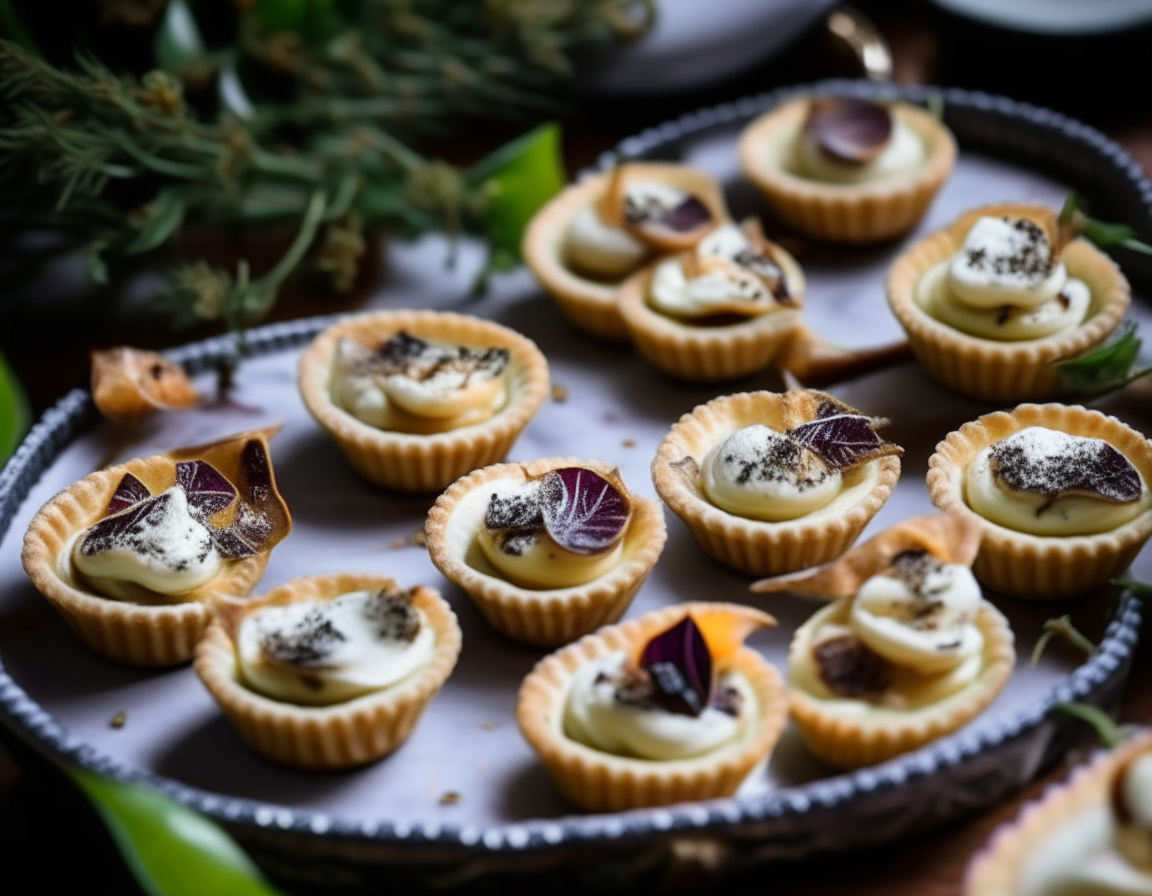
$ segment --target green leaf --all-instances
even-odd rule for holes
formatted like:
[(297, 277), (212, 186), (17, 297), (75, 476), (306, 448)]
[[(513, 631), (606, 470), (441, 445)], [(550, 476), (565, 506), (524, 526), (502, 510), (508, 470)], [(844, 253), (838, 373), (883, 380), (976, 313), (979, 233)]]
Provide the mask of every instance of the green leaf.
[(30, 412), (27, 400), (14, 375), (1, 354), (0, 357), (0, 467), (15, 450), (28, 427), (30, 422)]
[(36, 57), (42, 57), (40, 50), (28, 31), (19, 15), (13, 7), (11, 0), (0, 0), (0, 37), (10, 41)]
[(264, 33), (271, 34), (287, 31), (294, 32), (308, 39), (321, 39), (331, 33), (338, 23), (332, 9), (332, 0), (257, 0), (253, 12)]
[(186, 0), (169, 0), (164, 16), (154, 38), (154, 51), (157, 64), (164, 70), (177, 75), (188, 65), (204, 56), (206, 50), (192, 11)]
[(136, 235), (124, 250), (128, 254), (138, 254), (152, 250), (167, 241), (180, 226), (184, 219), (185, 205), (184, 200), (171, 190), (162, 190), (147, 208), (147, 216), (139, 226)]
[(80, 769), (69, 769), (70, 775), (93, 804), (112, 836), (129, 868), (144, 891), (151, 896), (199, 896), (213, 892), (233, 896), (277, 896), (280, 892), (267, 882), (249, 857), (224, 830), (206, 817), (157, 792), (142, 786), (116, 782)]
[(469, 170), (467, 180), (473, 186), (483, 185), (490, 195), (485, 217), (485, 227), (493, 250), (502, 250), (519, 260), (522, 235), (528, 223), (539, 208), (560, 191), (567, 181), (560, 154), (560, 129), (556, 123), (548, 123), (504, 146)]
[(1086, 215), (1084, 198), (1075, 192), (1071, 192), (1066, 199), (1059, 216), (1061, 224), (1070, 224), (1076, 232), (1082, 234), (1102, 249), (1118, 247), (1143, 254), (1152, 255), (1152, 247), (1139, 240), (1135, 229), (1127, 225), (1100, 221)]
[(1132, 369), (1142, 345), (1136, 323), (1126, 319), (1106, 342), (1073, 359), (1056, 362), (1068, 388), (1074, 392), (1097, 393), (1120, 387), (1132, 379)]
[(1116, 746), (1124, 740), (1124, 734), (1114, 719), (1103, 710), (1093, 705), (1077, 702), (1068, 702), (1054, 705), (1052, 709), (1052, 713), (1068, 715), (1083, 721), (1091, 726), (1104, 746), (1111, 748)]

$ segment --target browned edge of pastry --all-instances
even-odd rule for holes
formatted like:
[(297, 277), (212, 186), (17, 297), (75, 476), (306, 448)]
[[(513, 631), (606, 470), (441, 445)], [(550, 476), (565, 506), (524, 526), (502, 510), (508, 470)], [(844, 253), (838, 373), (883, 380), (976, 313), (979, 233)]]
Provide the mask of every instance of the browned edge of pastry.
[[(412, 604), (423, 612), (437, 634), (433, 660), (406, 679), (380, 691), (330, 706), (304, 706), (271, 699), (247, 688), (240, 679), (236, 648), (228, 629), (235, 630), (239, 619), (216, 619), (196, 650), (196, 672), (246, 742), (255, 751), (281, 765), (310, 771), (344, 769), (374, 761), (399, 747), (413, 731), (425, 708), (453, 671), (461, 646), (461, 632), (454, 612), (434, 589), (419, 585), (413, 590)], [(264, 606), (328, 599), (356, 591), (399, 587), (393, 579), (377, 574), (344, 574), (305, 577), (289, 581), (248, 602), (233, 615), (242, 617)]]
[[(661, 442), (651, 466), (653, 482), (661, 499), (688, 525), (703, 550), (720, 563), (751, 575), (773, 576), (811, 567), (833, 560), (849, 548), (866, 525), (889, 498), (899, 478), (902, 464), (899, 457), (887, 456), (871, 461), (861, 469), (876, 476), (872, 487), (864, 498), (837, 514), (814, 513), (784, 522), (764, 522), (740, 517), (720, 509), (706, 499), (699, 485), (699, 463), (710, 448), (741, 427), (760, 422), (780, 431), (814, 418), (820, 393), (806, 390), (777, 393), (763, 391), (722, 396), (683, 415)], [(728, 425), (734, 419), (739, 425)]]
[(722, 750), (691, 759), (658, 762), (619, 756), (590, 748), (567, 737), (563, 732), (563, 715), (573, 675), (583, 664), (618, 650), (631, 650), (690, 614), (726, 611), (771, 620), (758, 610), (741, 605), (718, 603), (689, 603), (665, 608), (618, 625), (606, 627), (541, 660), (522, 684), (517, 702), (517, 719), (521, 732), (548, 768), (559, 789), (574, 803), (589, 811), (617, 811), (732, 795), (754, 767), (772, 751), (788, 717), (788, 695), (781, 675), (754, 650), (742, 646), (717, 672), (737, 671), (747, 679), (759, 701), (759, 726), (739, 750)]
[[(445, 312), (405, 311), (377, 312), (350, 317), (328, 328), (316, 338), (300, 359), (298, 377), (300, 392), (310, 413), (335, 439), (354, 468), (369, 481), (399, 492), (436, 492), (469, 471), (501, 460), (545, 400), (550, 385), (547, 360), (531, 340), (501, 325), (474, 317)], [(401, 331), (429, 340), (508, 349), (511, 357), (506, 375), (507, 404), (488, 421), (444, 433), (422, 435), (385, 431), (366, 424), (335, 404), (330, 391), (337, 344), (344, 337), (375, 347)]]
[(667, 535), (659, 503), (635, 494), (629, 494), (633, 514), (624, 537), (624, 557), (613, 570), (584, 585), (555, 589), (526, 589), (470, 564), (468, 553), (480, 551), (475, 542), (475, 530), (449, 531), (453, 514), (462, 498), (489, 482), (511, 479), (522, 482), (560, 468), (578, 465), (607, 478), (617, 468), (602, 461), (573, 458), (554, 458), (522, 463), (499, 464), (476, 471), (458, 480), (438, 498), (428, 515), (425, 530), (430, 560), (444, 576), (466, 592), (494, 628), (511, 638), (526, 643), (545, 646), (563, 645), (601, 626), (618, 620), (629, 606), (661, 554)]
[(1128, 567), (1152, 534), (1152, 511), (1146, 511), (1133, 520), (1109, 532), (1092, 535), (1059, 537), (1030, 535), (995, 524), (971, 510), (964, 497), (964, 470), (980, 451), (1029, 426), (1041, 426), (1074, 435), (1102, 438), (1123, 454), (1137, 469), (1147, 488), (1152, 486), (1152, 442), (1115, 418), (1080, 406), (1023, 404), (1013, 410), (992, 412), (966, 424), (940, 442), (929, 461), (927, 484), (930, 499), (939, 509), (972, 517), (979, 521), (984, 535), (972, 570), (980, 582), (992, 590), (1012, 597), (1043, 600), (1076, 596), (1105, 584)]

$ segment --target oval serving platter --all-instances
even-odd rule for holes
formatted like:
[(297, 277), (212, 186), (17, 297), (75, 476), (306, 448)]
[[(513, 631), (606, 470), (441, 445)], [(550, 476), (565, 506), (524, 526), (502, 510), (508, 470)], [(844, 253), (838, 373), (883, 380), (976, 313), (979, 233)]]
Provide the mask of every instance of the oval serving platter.
[[(1016, 633), (1021, 660), (1007, 689), (985, 713), (954, 735), (880, 766), (842, 775), (823, 769), (788, 732), (765, 770), (755, 771), (735, 798), (617, 814), (579, 815), (561, 799), (512, 721), (516, 688), (544, 651), (510, 643), (491, 631), (463, 594), (440, 577), (412, 538), (435, 497), (390, 495), (361, 482), (304, 410), (295, 390), (295, 364), (301, 348), (332, 320), (314, 319), (264, 327), (248, 335), (251, 350), (229, 401), (147, 421), (128, 437), (95, 417), (87, 392), (73, 391), (45, 415), (0, 475), (0, 707), (10, 732), (50, 760), (74, 763), (115, 778), (147, 783), (225, 824), (274, 875), (352, 892), (397, 882), (450, 885), (493, 874), (565, 874), (565, 879), (627, 884), (659, 872), (675, 843), (700, 839), (717, 845), (730, 868), (890, 840), (994, 803), (1020, 787), (1068, 751), (1082, 731), (1048, 710), (1068, 699), (1114, 705), (1126, 677), (1140, 621), (1139, 601), (1113, 593), (1053, 604), (999, 600)], [(21, 537), (33, 513), (55, 492), (103, 464), (270, 423), (285, 424), (272, 446), (274, 462), (295, 514), (294, 534), (273, 555), (261, 590), (298, 575), (364, 569), (438, 587), (453, 604), (464, 628), (464, 650), (458, 668), (405, 747), (377, 764), (341, 774), (307, 775), (273, 767), (247, 751), (188, 667), (153, 672), (112, 666), (85, 650), (28, 583), (18, 563)], [(956, 172), (913, 237), (940, 227), (966, 207), (991, 201), (1036, 200), (1057, 204), (1071, 185), (1095, 200), (1094, 213), (1152, 231), (1152, 187), (1133, 160), (1106, 136), (1058, 114), (980, 94), (829, 81), (699, 111), (624, 141), (601, 165), (621, 157), (680, 158), (721, 176), (736, 214), (764, 211), (736, 168), (734, 137), (751, 118), (799, 93), (867, 95), (921, 102), (939, 96), (962, 149)], [(511, 460), (575, 454), (616, 462), (633, 490), (653, 496), (647, 469), (659, 440), (680, 414), (721, 392), (780, 387), (768, 373), (718, 387), (676, 384), (650, 369), (626, 347), (599, 343), (572, 330), (525, 271), (500, 279), (484, 300), (466, 300), (468, 264), (445, 270), (442, 239), (392, 248), (392, 279), (373, 305), (461, 310), (498, 320), (534, 338), (548, 357), (563, 399), (548, 403), (514, 447)], [(947, 393), (910, 362), (832, 390), (851, 404), (894, 421), (885, 435), (906, 448), (902, 481), (863, 537), (930, 507), (924, 483), (928, 457), (939, 438), (992, 407)], [(808, 320), (823, 334), (846, 345), (882, 344), (901, 337), (883, 298), (884, 273), (899, 245), (860, 250), (811, 249), (801, 260), (809, 280)], [(779, 626), (752, 643), (782, 668), (790, 634), (816, 605), (792, 598), (759, 599), (745, 591), (751, 579), (708, 561), (679, 520), (667, 511), (669, 545), (629, 615), (677, 602), (704, 599), (748, 601), (778, 616)], [(1044, 619), (1066, 613), (1101, 646), (1083, 666), (1056, 649), (1032, 669), (1026, 660)], [(214, 363), (235, 351), (233, 340), (221, 337), (170, 352), (211, 390)], [(1146, 411), (1120, 397), (1105, 408), (1147, 431)], [(1133, 569), (1138, 578), (1152, 577), (1152, 552), (1144, 551)], [(465, 261), (479, 260), (479, 247), (465, 245)], [(1138, 304), (1134, 315), (1149, 325), (1152, 317)]]

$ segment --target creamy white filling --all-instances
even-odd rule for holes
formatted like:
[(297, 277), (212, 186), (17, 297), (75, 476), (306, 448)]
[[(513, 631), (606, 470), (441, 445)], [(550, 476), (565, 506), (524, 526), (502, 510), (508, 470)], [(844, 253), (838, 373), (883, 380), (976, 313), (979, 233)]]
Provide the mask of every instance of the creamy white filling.
[(690, 279), (686, 277), (679, 259), (668, 259), (657, 266), (652, 278), (649, 291), (649, 305), (657, 311), (672, 317), (701, 317), (724, 312), (734, 305), (760, 306), (763, 311), (771, 311), (779, 308), (766, 284), (754, 273), (737, 265), (725, 264)]
[(121, 583), (132, 583), (160, 594), (173, 595), (190, 591), (210, 581), (220, 572), (224, 562), (213, 544), (208, 527), (192, 515), (183, 488), (175, 485), (127, 530), (110, 539), (101, 539), (100, 551), (89, 533), (82, 534), (75, 542), (71, 556), (74, 567), (98, 590), (108, 596), (131, 600), (131, 596), (120, 587)]
[(686, 201), (690, 194), (673, 186), (656, 181), (636, 179), (628, 183), (624, 192), (623, 202), (626, 216), (659, 218)]
[(972, 657), (980, 655), (984, 644), (983, 635), (974, 623), (982, 601), (981, 591), (969, 567), (959, 564), (944, 564), (929, 571), (918, 594), (913, 592), (903, 578), (887, 574), (875, 575), (862, 584), (851, 605), (851, 627), (858, 638), (873, 651), (891, 661), (925, 674), (934, 674), (955, 669)]
[(997, 445), (1018, 444), (1042, 453), (1046, 451), (1055, 456), (1067, 450), (1070, 445), (1101, 442), (1101, 440), (1071, 435), (1042, 427), (1029, 427), (979, 452), (966, 468), (964, 479), (964, 496), (969, 506), (980, 515), (1001, 526), (1029, 534), (1044, 536), (1088, 535), (1112, 530), (1134, 519), (1148, 507), (1150, 498), (1146, 483), (1142, 483), (1141, 498), (1127, 503), (1117, 503), (1079, 494), (1068, 495), (1051, 500), (1046, 495), (1006, 488), (999, 482), (992, 469), (992, 454)]
[[(553, 589), (573, 587), (589, 583), (610, 571), (618, 564), (623, 554), (624, 538), (605, 551), (593, 554), (578, 554), (560, 547), (542, 531), (526, 535), (517, 535), (507, 541), (502, 532), (490, 530), (482, 524), (475, 538), (485, 556), (498, 572), (515, 584), (532, 589)], [(502, 499), (517, 497), (530, 497), (539, 487), (538, 480), (522, 484), (503, 482), (491, 483), (486, 493)]]
[(369, 351), (352, 340), (343, 339), (338, 343), (331, 382), (331, 394), (335, 403), (356, 418), (373, 427), (388, 431), (423, 433), (445, 432), (488, 420), (503, 407), (507, 399), (506, 378), (503, 372), (493, 375), (488, 371), (480, 370), (469, 373), (448, 369), (422, 380), (398, 374), (382, 375), (363, 371), (361, 366)]
[(1039, 844), (1025, 864), (1015, 891), (1022, 896), (1147, 896), (1152, 893), (1152, 875), (1133, 867), (1114, 847), (1114, 823), (1110, 809), (1101, 805), (1078, 814), (1061, 825)]
[(1085, 282), (1072, 278), (1066, 279), (1058, 295), (1038, 306), (1022, 306), (1004, 304), (997, 308), (974, 307), (960, 300), (949, 286), (949, 261), (944, 261), (929, 269), (917, 284), (914, 296), (917, 303), (926, 313), (956, 330), (979, 338), (1007, 342), (1016, 342), (1040, 339), (1071, 332), (1081, 325), (1087, 317), (1091, 306), (1091, 291)]
[(796, 165), (800, 175), (819, 181), (842, 184), (854, 184), (880, 181), (912, 171), (921, 166), (927, 158), (927, 151), (921, 136), (894, 116), (892, 134), (887, 144), (877, 157), (865, 164), (853, 164), (836, 159), (821, 149), (815, 137), (810, 133), (802, 132), (798, 141)]
[(625, 230), (605, 223), (594, 206), (588, 206), (574, 216), (568, 228), (565, 244), (566, 261), (578, 270), (600, 278), (616, 280), (621, 279), (637, 269), (650, 252), (647, 247)]
[(1063, 263), (1052, 265), (1051, 248), (1046, 236), (1038, 228), (1021, 230), (1019, 221), (1000, 217), (981, 217), (970, 229), (959, 252), (949, 262), (948, 285), (957, 299), (970, 307), (988, 309), (1008, 305), (1035, 309), (1057, 297), (1069, 277)]
[(1122, 793), (1125, 806), (1133, 819), (1133, 824), (1152, 833), (1152, 752), (1146, 752), (1129, 763), (1122, 787)]
[[(252, 689), (277, 700), (308, 705), (330, 705), (382, 690), (401, 682), (431, 661), (435, 650), (435, 632), (422, 611), (414, 609), (420, 625), (413, 640), (388, 636), (379, 623), (380, 599), (375, 591), (350, 592), (328, 601), (312, 601), (264, 607), (244, 617), (237, 635), (238, 663), (243, 679)], [(282, 656), (268, 650), (269, 638), (280, 638), (290, 646)]]
[(719, 685), (734, 688), (741, 694), (740, 711), (736, 717), (709, 706), (698, 716), (683, 715), (659, 709), (626, 705), (617, 700), (614, 680), (620, 673), (626, 661), (626, 653), (619, 651), (584, 665), (575, 674), (565, 707), (563, 724), (565, 734), (573, 740), (603, 752), (658, 761), (685, 759), (707, 754), (739, 739), (757, 711), (755, 696), (746, 680), (735, 672), (723, 677)]
[(701, 465), (701, 484), (705, 495), (711, 503), (735, 515), (763, 521), (779, 521), (795, 519), (828, 505), (840, 492), (844, 484), (841, 472), (829, 468), (815, 453), (762, 424), (755, 424), (739, 430), (708, 451)]

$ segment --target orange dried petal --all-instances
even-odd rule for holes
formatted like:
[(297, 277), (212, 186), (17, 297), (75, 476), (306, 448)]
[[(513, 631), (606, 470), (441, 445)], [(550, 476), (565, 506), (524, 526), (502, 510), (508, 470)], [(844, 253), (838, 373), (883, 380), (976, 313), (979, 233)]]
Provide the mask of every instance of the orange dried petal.
[(126, 420), (140, 418), (156, 411), (189, 407), (200, 402), (200, 396), (183, 369), (157, 353), (128, 347), (119, 347), (107, 350), (91, 352), (92, 369), (91, 384), (93, 399), (100, 412), (111, 419)]

